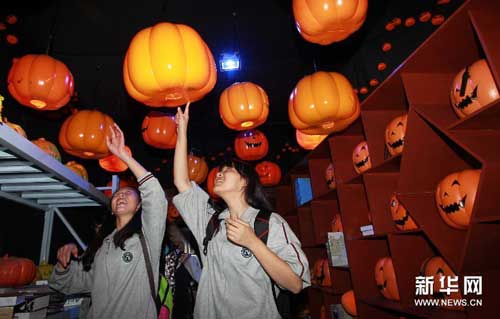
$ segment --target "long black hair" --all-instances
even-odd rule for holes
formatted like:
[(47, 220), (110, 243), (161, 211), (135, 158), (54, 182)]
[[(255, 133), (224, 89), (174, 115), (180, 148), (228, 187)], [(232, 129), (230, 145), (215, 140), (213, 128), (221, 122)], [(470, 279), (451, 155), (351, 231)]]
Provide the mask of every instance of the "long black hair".
[[(113, 232), (116, 227), (116, 219), (114, 215), (108, 214), (98, 231), (94, 239), (83, 254), (82, 259), (83, 269), (88, 272), (91, 268), (96, 254), (106, 237)], [(125, 241), (135, 234), (140, 234), (142, 227), (142, 208), (140, 208), (134, 215), (130, 221), (121, 229), (116, 232), (113, 236), (113, 242), (116, 248), (120, 248), (125, 251)], [(134, 190), (140, 198), (140, 193), (138, 189), (129, 187)]]

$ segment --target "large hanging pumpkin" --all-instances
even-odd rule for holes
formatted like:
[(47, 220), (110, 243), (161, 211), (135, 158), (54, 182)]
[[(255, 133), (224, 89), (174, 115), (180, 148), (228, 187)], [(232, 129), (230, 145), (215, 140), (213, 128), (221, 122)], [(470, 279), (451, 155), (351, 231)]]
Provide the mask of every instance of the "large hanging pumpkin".
[(60, 108), (68, 103), (74, 91), (74, 81), (71, 73), (64, 63), (47, 55), (34, 55), (30, 54), (13, 60), (13, 64), (9, 72), (7, 81), (10, 94), (21, 104), (28, 107), (44, 111), (55, 110)]
[(46, 140), (46, 139), (42, 137), (35, 140), (30, 141), (36, 145), (43, 151), (49, 155), (53, 157), (58, 161), (61, 162), (61, 156), (59, 151), (55, 144)]
[(405, 136), (407, 124), (407, 114), (404, 114), (395, 118), (386, 126), (385, 135), (385, 141), (387, 148), (388, 152), (393, 156), (402, 153), (404, 145), (405, 140)]
[[(126, 187), (138, 188), (139, 185), (138, 184), (136, 180), (132, 178), (120, 178), (118, 188), (119, 189)], [(108, 197), (111, 197), (112, 195), (112, 191), (110, 190), (104, 190), (104, 194)], [(112, 186), (112, 181), (109, 181), (107, 184), (108, 188)]]
[(456, 114), (461, 118), (463, 118), (476, 111), (486, 105), (499, 98), (499, 93), (491, 72), (491, 71), (485, 59), (481, 59), (461, 70), (455, 77), (452, 83), (450, 95), (451, 103)]
[(313, 272), (314, 281), (316, 285), (325, 286), (331, 286), (332, 284), (328, 260), (323, 258), (316, 261), (314, 265)]
[(326, 184), (329, 189), (335, 189), (336, 187), (336, 183), (335, 179), (333, 163), (329, 163), (325, 171), (325, 178)]
[(22, 286), (28, 284), (32, 282), (36, 275), (36, 266), (30, 259), (5, 256), (0, 259), (0, 287), (5, 287)]
[[(99, 159), (99, 166), (105, 170), (109, 172), (122, 172), (127, 170), (128, 166), (121, 160), (116, 156), (113, 154), (110, 155), (103, 158)], [(133, 155), (129, 147), (125, 145), (125, 149), (126, 151), (129, 155)]]
[(206, 162), (203, 158), (197, 157), (193, 155), (188, 155), (188, 171), (189, 179), (193, 181), (198, 184), (204, 183), (203, 182), (207, 176), (208, 170), (208, 166)]
[(367, 14), (368, 0), (346, 0), (342, 1), (330, 0), (293, 0), (293, 11), (297, 29), (304, 39), (310, 42), (325, 45), (344, 40), (351, 34), (359, 29), (365, 20)]
[(257, 164), (255, 168), (258, 174), (260, 182), (264, 186), (273, 186), (279, 184), (281, 177), (281, 171), (280, 167), (276, 164), (268, 161), (264, 161), (258, 164)]
[(59, 143), (67, 153), (85, 159), (99, 159), (108, 156), (109, 152), (104, 137), (110, 133), (110, 128), (114, 123), (113, 119), (104, 113), (94, 110), (81, 110), (73, 114), (66, 119), (61, 128), (59, 134)]
[(357, 173), (362, 173), (367, 170), (371, 168), (371, 161), (369, 153), (368, 146), (366, 141), (362, 141), (357, 145), (353, 151), (352, 158), (354, 168)]
[(339, 73), (318, 71), (301, 79), (292, 92), (289, 99), (288, 106), (289, 119), (294, 127), (303, 133), (311, 135), (327, 135), (331, 133), (340, 131), (346, 128), (360, 116), (360, 108), (359, 101), (348, 79)]
[(261, 159), (267, 155), (269, 147), (269, 143), (265, 134), (258, 130), (251, 130), (247, 131), (244, 131), (238, 134), (235, 139), (234, 144), (234, 149), (236, 154), (239, 158), (243, 160), (252, 161)]
[(27, 138), (27, 135), (24, 129), (19, 125), (8, 121), (8, 120), (5, 116), (3, 119), (4, 124), (6, 124), (20, 135), (24, 137), (25, 138)]
[(266, 92), (259, 86), (250, 82), (243, 82), (241, 83), (234, 83), (223, 91), (220, 97), (219, 106), (219, 112), (224, 124), (229, 128), (240, 131), (252, 129), (257, 127), (265, 122), (269, 113), (269, 101)]
[(305, 134), (296, 129), (296, 138), (297, 142), (303, 149), (310, 150), (314, 149), (314, 148), (318, 145), (329, 135), (313, 135)]
[(399, 201), (396, 196), (397, 195), (392, 195), (390, 202), (390, 207), (392, 218), (394, 222), (397, 229), (402, 230), (413, 230), (418, 228), (414, 221), (407, 210)]
[(358, 315), (354, 291), (353, 290), (349, 290), (342, 295), (341, 299), (341, 303), (343, 307), (348, 314), (352, 316), (356, 316)]
[[(448, 284), (449, 278), (458, 278), (453, 271), (441, 256), (435, 256), (425, 260), (421, 267), (421, 272), (423, 276), (429, 277), (433, 277), (433, 288), (432, 292), (433, 298), (449, 300), (451, 299), (456, 300), (462, 299), (461, 291), (453, 292), (450, 288), (451, 288)], [(464, 310), (464, 308), (460, 306), (451, 306), (440, 304), (440, 308), (451, 310)], [(439, 291), (443, 289), (446, 291), (450, 289), (450, 294)], [(457, 280), (455, 284), (459, 284)]]
[(65, 164), (66, 168), (67, 167), (71, 170), (76, 174), (83, 178), (84, 180), (88, 181), (88, 173), (85, 167), (82, 165), (74, 161), (70, 161)]
[(141, 132), (142, 132), (143, 139), (147, 144), (156, 148), (165, 149), (174, 149), (176, 144), (177, 136), (177, 128), (174, 116), (159, 112), (150, 112), (143, 120)]
[(396, 277), (391, 257), (383, 257), (378, 260), (375, 266), (375, 279), (377, 287), (382, 295), (387, 299), (399, 301), (400, 299), (399, 292), (396, 280)]
[(435, 198), (438, 210), (445, 223), (454, 228), (459, 229), (467, 229), (469, 225), (480, 177), (480, 170), (472, 170), (468, 169), (450, 174), (440, 181), (436, 189)]
[(123, 68), (123, 74), (125, 87), (131, 97), (144, 104), (155, 107), (173, 107), (196, 101), (200, 99), (212, 90), (216, 82), (216, 67), (211, 51), (197, 32), (187, 25), (163, 22), (142, 30), (136, 34), (132, 40), (126, 53)]

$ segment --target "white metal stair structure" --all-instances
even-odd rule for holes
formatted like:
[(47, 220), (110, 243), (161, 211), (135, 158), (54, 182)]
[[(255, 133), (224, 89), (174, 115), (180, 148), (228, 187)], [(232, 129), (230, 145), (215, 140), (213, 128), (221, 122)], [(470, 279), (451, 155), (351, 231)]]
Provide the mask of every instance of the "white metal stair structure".
[[(76, 174), (64, 165), (19, 134), (5, 124), (0, 122), (0, 197), (8, 199), (41, 210), (45, 211), (45, 219), (43, 239), (40, 260), (48, 260), (48, 251), (50, 247), (50, 241), (54, 212), (58, 215), (75, 238), (85, 250), (85, 246), (71, 226), (60, 212), (59, 208), (66, 207), (99, 206), (109, 207), (109, 200), (104, 193)], [(117, 179), (113, 178), (113, 189), (116, 189)]]

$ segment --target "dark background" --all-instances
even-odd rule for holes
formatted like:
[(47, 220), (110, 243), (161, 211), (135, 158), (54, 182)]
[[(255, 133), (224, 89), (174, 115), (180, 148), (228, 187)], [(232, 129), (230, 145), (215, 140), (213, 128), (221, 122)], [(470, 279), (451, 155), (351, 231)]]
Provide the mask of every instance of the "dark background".
[[(144, 116), (152, 110), (129, 97), (124, 88), (122, 77), (122, 66), (124, 55), (133, 36), (142, 29), (163, 21), (186, 24), (196, 29), (208, 45), (217, 61), (221, 53), (239, 51), (243, 69), (234, 73), (218, 72), (217, 83), (212, 92), (199, 101), (192, 104), (189, 134), (190, 150), (196, 155), (205, 157), (211, 168), (223, 157), (234, 155), (232, 149), (236, 132), (224, 127), (218, 112), (218, 99), (224, 89), (236, 81), (250, 81), (260, 85), (269, 94), (270, 112), (267, 122), (258, 128), (266, 134), (270, 144), (270, 150), (266, 158), (279, 164), (284, 174), (308, 153), (299, 148), (295, 140), (295, 130), (289, 122), (287, 107), (288, 97), (298, 80), (316, 70), (337, 71), (348, 77), (355, 88), (367, 87), (370, 91), (366, 95), (358, 94), (361, 101), (373, 90), (368, 83), (374, 77), (381, 82), (438, 27), (418, 21), (418, 17), (424, 10), (447, 17), (464, 1), (453, 0), (446, 4), (438, 4), (438, 0), (420, 0), (394, 1), (370, 0), (367, 19), (360, 30), (342, 42), (324, 46), (307, 43), (295, 29), (291, 0), (218, 1), (186, 0), (105, 0), (49, 0), (45, 1), (3, 0), (0, 5), (0, 21), (4, 22), (7, 15), (14, 14), (19, 18), (17, 23), (0, 32), (0, 93), (5, 97), (4, 112), (11, 122), (19, 124), (26, 130), (29, 139), (44, 137), (57, 145), (59, 128), (72, 109), (97, 109), (111, 116), (123, 129), (134, 156), (158, 177), (166, 189), (172, 194), (172, 151), (154, 149), (143, 142), (140, 129)], [(12, 59), (29, 53), (36, 54), (47, 53), (65, 63), (74, 76), (77, 95), (67, 106), (57, 111), (39, 112), (20, 105), (8, 93), (6, 80)], [(43, 213), (0, 198), (0, 255), (6, 254), (29, 257), (38, 262), (43, 226)], [(105, 213), (103, 209), (77, 208), (62, 210), (86, 242), (90, 239), (92, 215)], [(97, 186), (105, 185), (111, 178), (111, 174), (101, 169), (95, 160), (84, 160), (70, 156), (60, 148), (63, 161), (75, 160), (86, 166), (92, 183)], [(51, 261), (54, 262), (55, 248), (73, 239), (56, 216), (52, 240)], [(395, 17), (401, 18), (403, 23), (391, 32), (385, 31), (385, 25)], [(9, 34), (17, 35), (19, 44), (9, 45), (4, 38)], [(417, 23), (411, 27), (404, 27), (406, 17), (414, 17)], [(383, 53), (381, 47), (384, 42), (391, 42), (393, 49)], [(376, 69), (379, 62), (385, 62), (388, 68), (382, 72)], [(161, 111), (174, 112), (172, 108), (166, 108)], [(451, 49), (443, 54), (454, 54)]]

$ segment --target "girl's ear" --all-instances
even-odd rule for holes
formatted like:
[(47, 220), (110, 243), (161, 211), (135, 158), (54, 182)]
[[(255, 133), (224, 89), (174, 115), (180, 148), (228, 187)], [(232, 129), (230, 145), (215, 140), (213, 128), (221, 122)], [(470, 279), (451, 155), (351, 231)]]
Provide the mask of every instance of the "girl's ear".
[(135, 210), (136, 213), (141, 207), (142, 202), (140, 201), (137, 206)]

